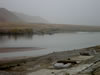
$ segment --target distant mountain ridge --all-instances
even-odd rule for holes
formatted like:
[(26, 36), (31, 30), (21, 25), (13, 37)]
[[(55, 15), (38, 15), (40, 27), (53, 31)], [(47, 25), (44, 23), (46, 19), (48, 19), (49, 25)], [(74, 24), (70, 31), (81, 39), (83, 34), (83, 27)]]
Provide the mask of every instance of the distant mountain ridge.
[(21, 22), (21, 19), (16, 16), (15, 14), (4, 8), (0, 8), (0, 22)]
[(18, 22), (25, 23), (44, 23), (44, 24), (49, 22), (43, 18), (42, 18), (39, 16), (32, 16), (26, 15), (22, 13), (13, 12), (8, 10), (4, 8), (0, 8), (0, 22), (12, 22), (17, 23), (15, 22), (20, 23)]
[(24, 21), (28, 23), (44, 23), (48, 24), (49, 22), (43, 18), (39, 16), (30, 16), (22, 13), (14, 12), (14, 14)]

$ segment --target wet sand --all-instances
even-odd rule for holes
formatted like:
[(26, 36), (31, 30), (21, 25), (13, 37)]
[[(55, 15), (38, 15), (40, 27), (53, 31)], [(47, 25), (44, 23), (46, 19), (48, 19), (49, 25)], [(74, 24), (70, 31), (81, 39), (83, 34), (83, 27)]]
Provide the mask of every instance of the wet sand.
[(7, 48), (0, 48), (0, 53), (2, 53), (13, 52), (26, 51), (37, 50), (41, 50), (45, 48), (32, 47), (9, 47)]

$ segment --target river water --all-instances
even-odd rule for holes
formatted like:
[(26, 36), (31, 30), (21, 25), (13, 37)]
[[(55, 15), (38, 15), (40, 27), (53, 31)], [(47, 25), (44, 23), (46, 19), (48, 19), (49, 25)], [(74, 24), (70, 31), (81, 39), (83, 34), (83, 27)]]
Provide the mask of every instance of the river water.
[(20, 52), (16, 52), (4, 53), (0, 53), (0, 58), (5, 57), (11, 57), (26, 56), (38, 56), (54, 52), (60, 51), (64, 51), (76, 49), (88, 47), (98, 45), (100, 45), (100, 33), (98, 32), (78, 32), (76, 33), (59, 33), (51, 35), (41, 35), (25, 36), (0, 36), (0, 47), (4, 47), (2, 48), (7, 47), (33, 47), (46, 48), (42, 50), (40, 50), (26, 51)]

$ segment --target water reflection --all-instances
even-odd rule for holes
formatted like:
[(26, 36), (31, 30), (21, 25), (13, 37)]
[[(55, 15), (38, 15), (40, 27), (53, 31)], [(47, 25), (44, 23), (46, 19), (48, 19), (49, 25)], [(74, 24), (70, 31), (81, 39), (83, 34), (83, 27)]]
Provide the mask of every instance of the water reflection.
[(27, 56), (25, 55), (30, 56), (34, 56), (44, 54), (50, 53), (56, 51), (54, 52), (61, 51), (71, 50), (75, 49), (88, 47), (98, 45), (100, 45), (100, 33), (88, 33), (90, 32), (86, 33), (80, 32), (78, 33), (62, 33), (51, 35), (18, 35), (14, 36), (13, 34), (13, 36), (11, 35), (7, 36), (7, 35), (0, 36), (0, 45), (1, 49), (3, 46), (3, 48), (8, 47), (35, 47), (44, 48), (47, 50), (43, 50), (37, 51), (39, 50), (33, 51), (35, 50), (28, 52), (27, 51), (25, 52), (13, 53), (3, 54), (1, 52), (0, 57), (6, 56), (7, 57), (13, 55), (11, 56), (15, 56), (16, 53), (16, 56), (25, 56), (23, 55)]
[[(0, 40), (4, 41), (6, 39), (10, 39), (8, 40), (12, 39), (17, 40), (21, 38), (27, 39), (31, 39), (35, 36), (37, 35), (40, 36), (50, 35), (51, 36), (56, 34), (60, 34), (58, 33), (50, 33), (48, 34), (14, 34), (16, 35), (12, 34), (0, 34)], [(67, 34), (74, 34), (78, 32), (76, 32), (67, 32)]]
[(30, 39), (32, 39), (33, 35), (31, 34), (25, 34), (13, 35), (6, 35), (0, 34), (0, 40), (4, 41), (6, 39), (12, 39), (17, 40), (21, 38)]

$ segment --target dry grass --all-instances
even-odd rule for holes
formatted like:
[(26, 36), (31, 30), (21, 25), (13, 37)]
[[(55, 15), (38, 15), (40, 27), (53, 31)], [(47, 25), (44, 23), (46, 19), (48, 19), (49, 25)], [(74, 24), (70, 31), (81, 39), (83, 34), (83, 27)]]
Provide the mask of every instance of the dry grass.
[(100, 26), (86, 26), (76, 25), (72, 25), (58, 24), (31, 24), (17, 23), (0, 23), (0, 32), (5, 33), (13, 33), (11, 34), (19, 33), (17, 34), (22, 33), (29, 33), (42, 34), (46, 34), (50, 33), (53, 34), (51, 33), (64, 32), (76, 32), (80, 31), (87, 32), (100, 32)]

